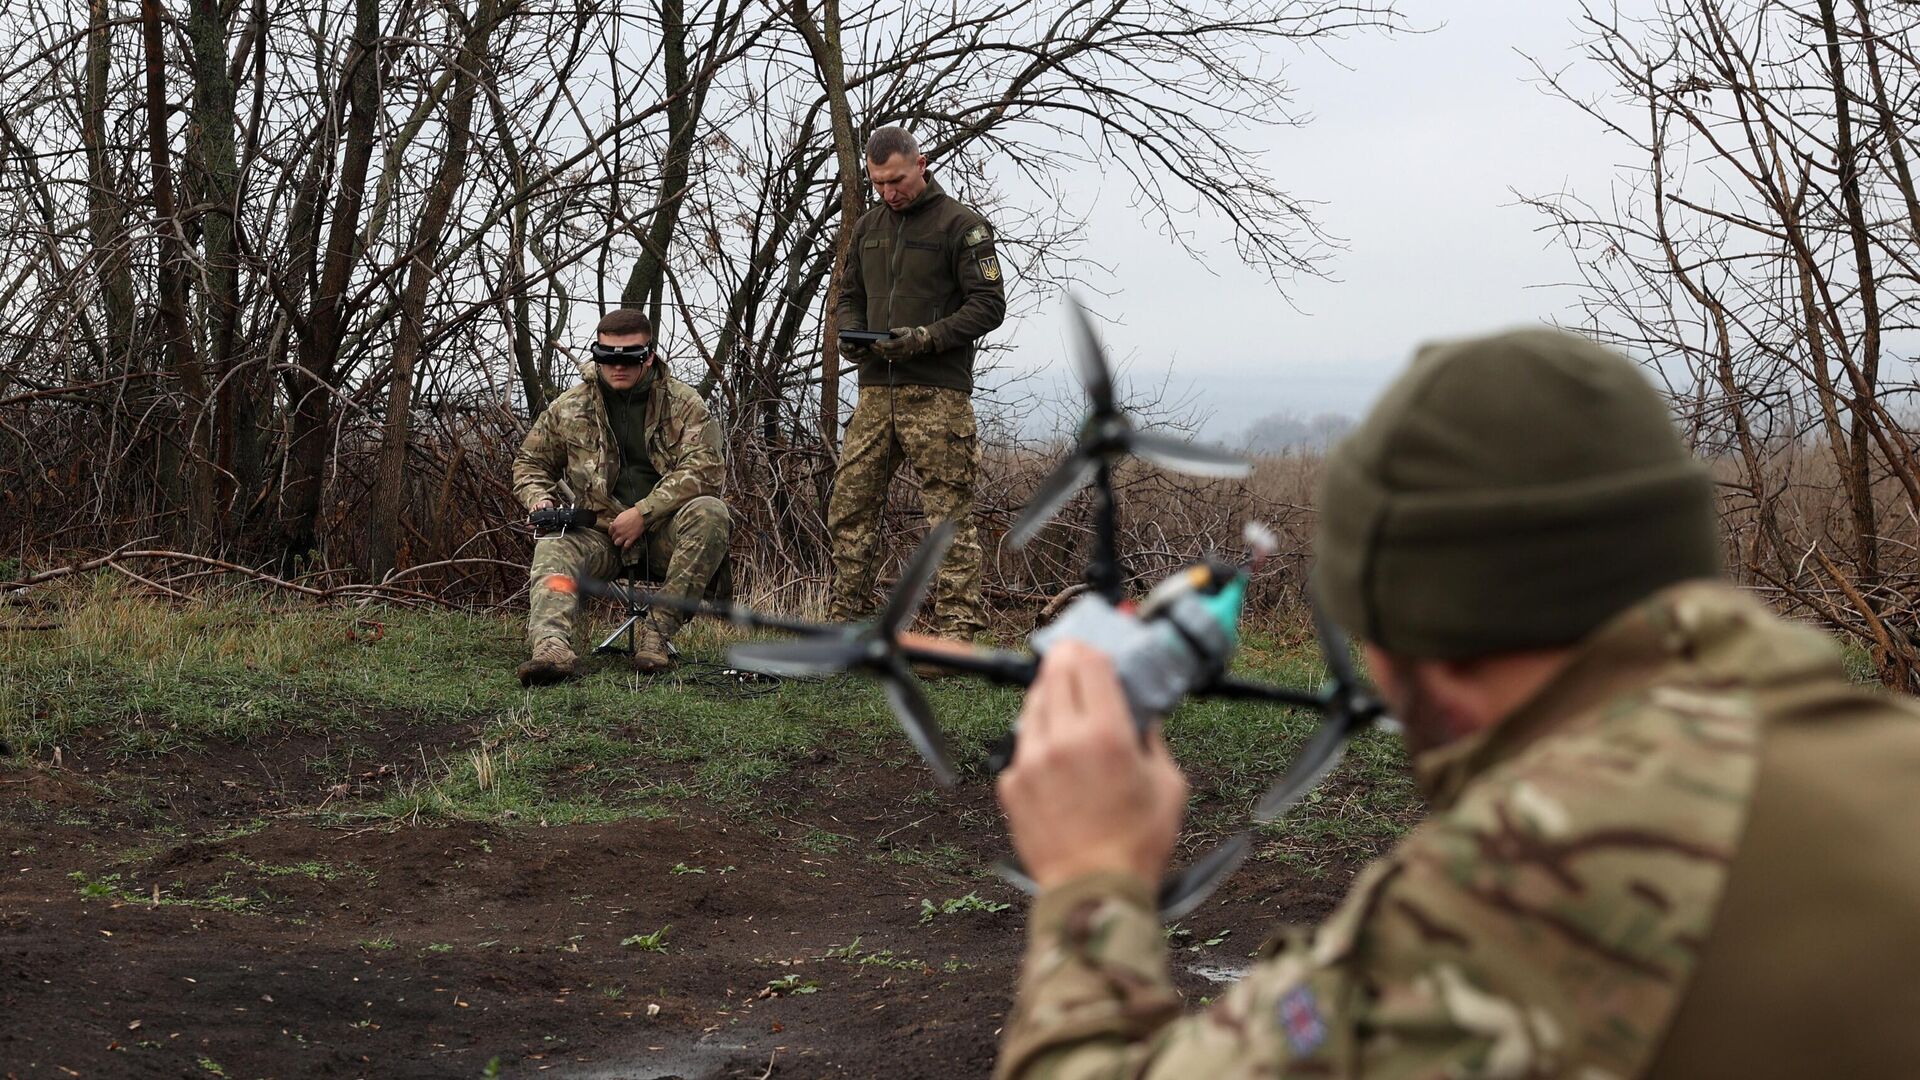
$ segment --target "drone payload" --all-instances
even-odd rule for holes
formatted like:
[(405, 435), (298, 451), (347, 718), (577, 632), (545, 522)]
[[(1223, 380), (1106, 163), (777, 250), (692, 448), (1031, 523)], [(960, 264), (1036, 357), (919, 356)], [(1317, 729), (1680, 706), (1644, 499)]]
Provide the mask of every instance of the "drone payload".
[[(878, 678), (901, 727), (943, 787), (958, 780), (951, 753), (910, 665), (920, 663), (1013, 685), (1029, 685), (1048, 647), (1071, 637), (1112, 656), (1141, 733), (1186, 697), (1221, 697), (1316, 709), (1325, 720), (1287, 770), (1256, 803), (1248, 826), (1163, 882), (1157, 896), (1162, 917), (1177, 918), (1199, 905), (1251, 852), (1253, 828), (1279, 819), (1339, 763), (1350, 739), (1384, 716), (1384, 708), (1359, 684), (1346, 638), (1315, 605), (1312, 619), (1331, 679), (1316, 691), (1261, 684), (1227, 676), (1250, 572), (1275, 547), (1271, 534), (1256, 524), (1246, 531), (1251, 560), (1237, 564), (1207, 558), (1161, 580), (1137, 606), (1125, 599), (1125, 574), (1117, 552), (1112, 467), (1129, 454), (1172, 470), (1213, 477), (1245, 476), (1251, 465), (1223, 452), (1135, 428), (1116, 402), (1104, 350), (1084, 309), (1074, 304), (1080, 342), (1073, 359), (1091, 406), (1074, 447), (1038, 488), (1008, 535), (1021, 548), (1087, 483), (1096, 486), (1094, 550), (1085, 576), (1090, 590), (1028, 639), (1033, 653), (971, 647), (906, 633), (953, 538), (951, 522), (936, 523), (909, 561), (881, 613), (871, 622), (843, 625), (810, 623), (759, 614), (739, 605), (644, 595), (646, 602), (796, 635), (799, 640), (745, 643), (731, 648), (728, 661), (737, 667), (783, 677), (855, 672)], [(988, 767), (996, 771), (1012, 762), (1018, 726), (988, 752)], [(613, 585), (582, 578), (568, 583), (588, 593), (627, 602), (631, 595)], [(995, 867), (1002, 876), (1031, 893), (1035, 884), (1010, 860)]]

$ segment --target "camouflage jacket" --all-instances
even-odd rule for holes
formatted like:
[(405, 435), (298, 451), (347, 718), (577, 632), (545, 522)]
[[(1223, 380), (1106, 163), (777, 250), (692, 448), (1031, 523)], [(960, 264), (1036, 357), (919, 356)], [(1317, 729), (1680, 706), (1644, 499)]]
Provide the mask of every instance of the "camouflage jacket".
[(859, 363), (859, 385), (927, 385), (971, 392), (975, 341), (1002, 324), (1006, 309), (1001, 266), (996, 253), (992, 228), (983, 216), (949, 196), (930, 175), (925, 191), (902, 211), (895, 211), (882, 200), (863, 214), (853, 225), (849, 260), (836, 301), (839, 328), (884, 330), (925, 325), (932, 333), (933, 352), (895, 362), (876, 354)]
[(1097, 876), (1066, 884), (1036, 901), (1019, 995), (997, 1075), (1004, 1078), (1537, 1077), (1613, 1080), (1630, 1077), (1908, 1076), (1920, 1072), (1920, 842), (1912, 808), (1920, 780), (1920, 708), (1849, 684), (1831, 643), (1725, 585), (1695, 581), (1662, 592), (1604, 626), (1543, 691), (1491, 730), (1422, 756), (1414, 765), (1434, 814), (1358, 878), (1341, 907), (1313, 932), (1267, 943), (1250, 973), (1207, 1010), (1186, 1016), (1168, 977), (1168, 952), (1146, 888), (1132, 879)]
[[(582, 382), (554, 399), (533, 424), (514, 459), (513, 484), (516, 497), (528, 508), (545, 498), (597, 511), (605, 517), (626, 509), (611, 494), (621, 465), (618, 445), (611, 430), (594, 363), (581, 366)], [(646, 409), (647, 454), (661, 479), (638, 505), (649, 522), (663, 519), (698, 495), (719, 495), (724, 474), (720, 426), (710, 422), (705, 404), (694, 389), (670, 375), (663, 366), (653, 385)]]

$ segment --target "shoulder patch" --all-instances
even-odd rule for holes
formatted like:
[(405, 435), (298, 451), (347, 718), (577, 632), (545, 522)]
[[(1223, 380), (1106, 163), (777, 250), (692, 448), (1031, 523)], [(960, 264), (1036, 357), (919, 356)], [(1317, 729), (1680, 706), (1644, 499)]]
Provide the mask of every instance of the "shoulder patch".
[(1328, 1029), (1319, 1007), (1316, 996), (1310, 986), (1304, 984), (1294, 987), (1281, 997), (1276, 1006), (1276, 1018), (1290, 1048), (1296, 1056), (1304, 1058), (1312, 1055), (1326, 1041)]
[(963, 236), (962, 242), (964, 247), (971, 247), (976, 246), (991, 239), (992, 235), (991, 230), (987, 224), (983, 222), (973, 226)]
[(1001, 269), (996, 255), (988, 255), (978, 259), (978, 265), (982, 275), (987, 282), (997, 282), (1001, 276)]

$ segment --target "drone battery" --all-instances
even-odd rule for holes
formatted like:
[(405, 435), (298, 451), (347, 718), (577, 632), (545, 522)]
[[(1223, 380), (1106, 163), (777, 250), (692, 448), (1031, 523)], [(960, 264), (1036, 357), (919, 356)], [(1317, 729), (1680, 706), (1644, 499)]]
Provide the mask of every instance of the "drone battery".
[(889, 331), (878, 331), (845, 329), (839, 331), (838, 336), (842, 342), (866, 344), (873, 344), (891, 339), (894, 335)]
[(1111, 659), (1136, 722), (1143, 730), (1152, 721), (1166, 715), (1193, 689), (1223, 667), (1235, 644), (1228, 628), (1198, 594), (1188, 593), (1167, 604), (1159, 616), (1146, 620), (1118, 610), (1097, 594), (1088, 594), (1075, 601), (1057, 619), (1028, 638), (1035, 652), (1043, 653), (1060, 640), (1077, 640), (1102, 652)]

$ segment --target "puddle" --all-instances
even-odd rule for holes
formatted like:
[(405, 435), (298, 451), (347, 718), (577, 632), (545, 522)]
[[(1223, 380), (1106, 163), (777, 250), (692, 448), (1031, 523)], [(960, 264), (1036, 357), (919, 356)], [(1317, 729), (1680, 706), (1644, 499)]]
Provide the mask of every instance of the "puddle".
[(1185, 966), (1187, 971), (1215, 984), (1231, 983), (1239, 980), (1251, 971), (1251, 964), (1192, 963)]
[(713, 1033), (692, 1042), (667, 1042), (660, 1051), (641, 1048), (619, 1063), (581, 1064), (574, 1068), (551, 1070), (549, 1074), (569, 1080), (710, 1080), (728, 1065), (747, 1061), (764, 1053), (739, 1040), (738, 1036)]

